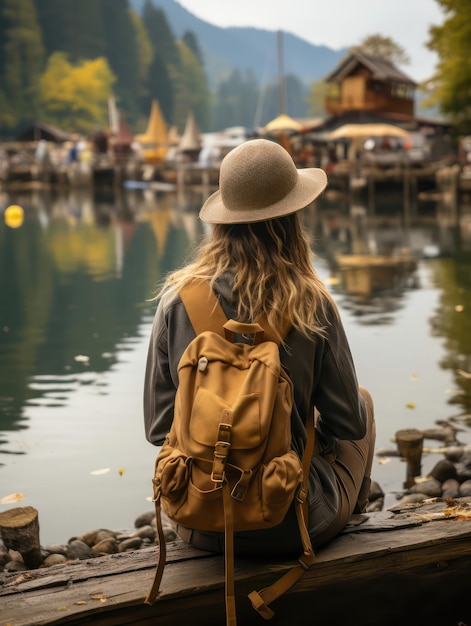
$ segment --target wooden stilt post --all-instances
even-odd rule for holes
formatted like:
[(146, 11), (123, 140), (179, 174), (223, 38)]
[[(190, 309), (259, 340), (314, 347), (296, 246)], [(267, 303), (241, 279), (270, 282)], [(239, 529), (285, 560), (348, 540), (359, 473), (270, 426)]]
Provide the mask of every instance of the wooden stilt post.
[(40, 546), (38, 512), (34, 507), (28, 506), (14, 508), (0, 513), (0, 535), (6, 548), (15, 550), (21, 553), (25, 565), (30, 569), (35, 569), (42, 563)]
[(404, 484), (405, 489), (411, 487), (415, 482), (415, 477), (421, 475), (421, 463), (423, 444), (423, 433), (416, 429), (404, 429), (396, 432), (396, 442), (400, 456), (407, 462), (406, 480)]

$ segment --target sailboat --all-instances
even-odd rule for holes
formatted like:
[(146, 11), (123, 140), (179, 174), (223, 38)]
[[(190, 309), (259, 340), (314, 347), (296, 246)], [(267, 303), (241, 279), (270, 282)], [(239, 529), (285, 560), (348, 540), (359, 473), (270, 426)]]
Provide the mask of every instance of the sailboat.
[(177, 149), (178, 153), (184, 154), (192, 161), (196, 161), (201, 150), (202, 142), (201, 136), (192, 111), (190, 111), (188, 115), (185, 128)]
[(159, 164), (163, 162), (167, 154), (169, 147), (169, 141), (167, 127), (157, 100), (155, 98), (152, 103), (150, 115), (145, 133), (136, 135), (135, 140), (141, 144), (143, 153), (144, 160), (149, 163)]

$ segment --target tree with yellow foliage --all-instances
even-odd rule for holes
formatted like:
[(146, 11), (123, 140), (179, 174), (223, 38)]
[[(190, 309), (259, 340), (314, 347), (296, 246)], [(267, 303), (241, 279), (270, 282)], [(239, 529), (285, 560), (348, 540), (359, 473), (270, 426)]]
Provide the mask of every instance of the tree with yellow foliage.
[(67, 130), (87, 133), (96, 125), (106, 126), (108, 122), (107, 115), (108, 98), (112, 95), (112, 88), (115, 78), (105, 57), (79, 62), (74, 65), (69, 62), (66, 55), (61, 52), (56, 52), (49, 58), (47, 68), (40, 80), (40, 101), (44, 120)]

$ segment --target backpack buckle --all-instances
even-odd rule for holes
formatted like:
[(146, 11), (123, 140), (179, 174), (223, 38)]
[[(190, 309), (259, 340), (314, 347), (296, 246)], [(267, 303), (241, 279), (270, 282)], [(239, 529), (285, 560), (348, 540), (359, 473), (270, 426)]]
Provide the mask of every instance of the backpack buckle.
[(225, 467), (229, 449), (230, 447), (230, 443), (225, 441), (217, 441), (214, 450), (214, 457), (212, 471), (211, 476), (211, 480), (215, 483), (222, 483), (225, 478)]
[(243, 501), (244, 499), (253, 473), (251, 469), (243, 471), (239, 480), (235, 485), (231, 493), (232, 498), (238, 501)]

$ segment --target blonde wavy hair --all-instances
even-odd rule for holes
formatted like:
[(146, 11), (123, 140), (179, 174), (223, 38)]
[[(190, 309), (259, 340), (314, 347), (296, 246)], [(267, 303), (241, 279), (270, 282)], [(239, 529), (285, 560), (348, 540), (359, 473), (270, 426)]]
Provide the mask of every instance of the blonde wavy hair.
[(253, 321), (264, 314), (271, 328), (280, 336), (287, 322), (308, 337), (313, 332), (323, 335), (329, 318), (328, 309), (333, 310), (337, 316), (337, 309), (327, 289), (315, 270), (312, 263), (309, 235), (301, 224), (297, 212), (287, 216), (262, 222), (243, 224), (215, 224), (210, 238), (197, 249), (195, 259), (184, 267), (167, 275), (158, 297), (162, 297), (178, 291), (187, 283), (195, 280), (208, 281), (211, 285), (226, 272), (234, 276), (233, 293), (237, 306), (238, 320)]

